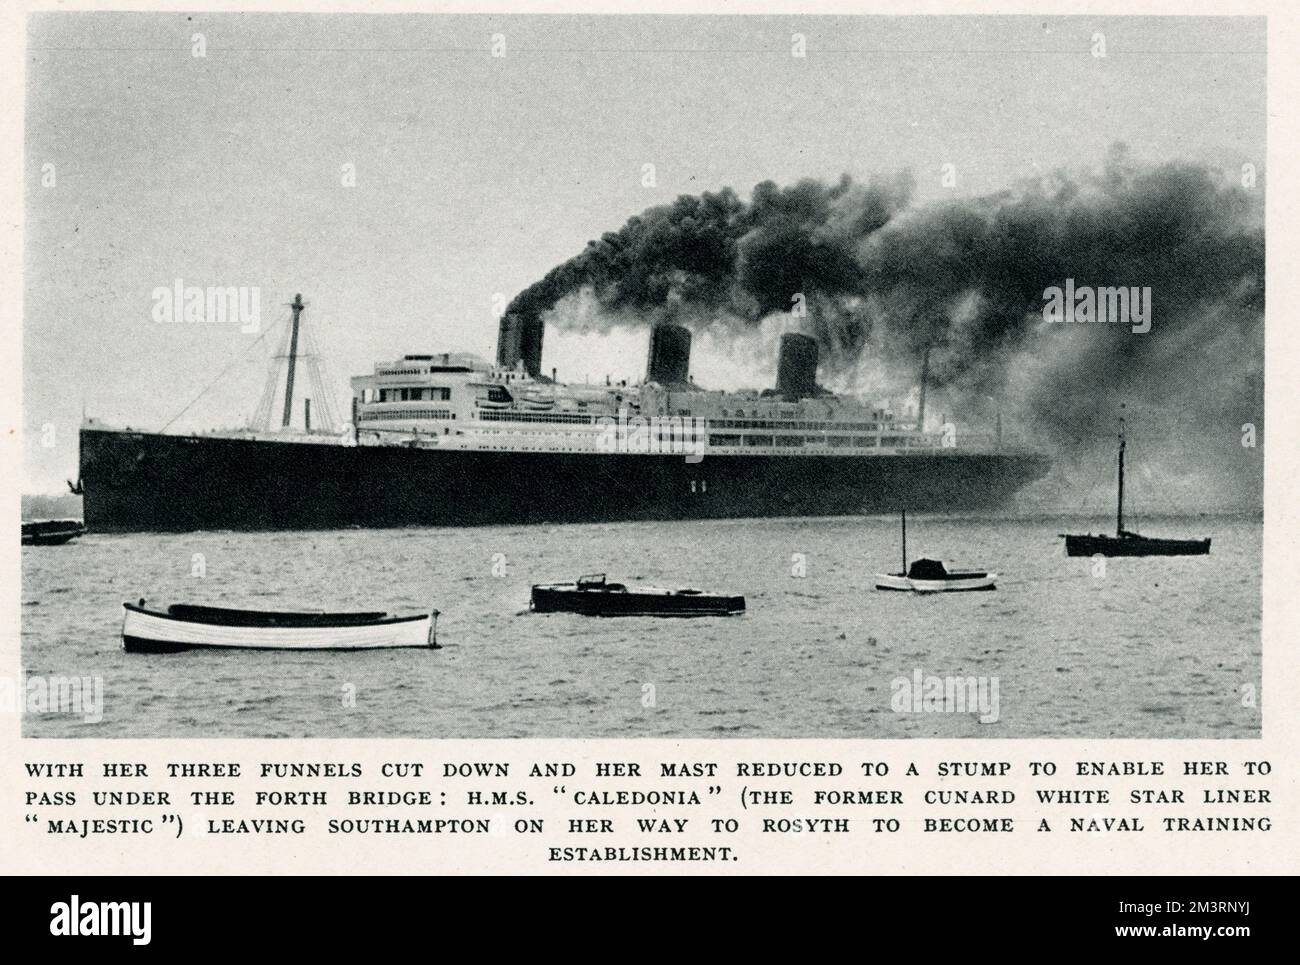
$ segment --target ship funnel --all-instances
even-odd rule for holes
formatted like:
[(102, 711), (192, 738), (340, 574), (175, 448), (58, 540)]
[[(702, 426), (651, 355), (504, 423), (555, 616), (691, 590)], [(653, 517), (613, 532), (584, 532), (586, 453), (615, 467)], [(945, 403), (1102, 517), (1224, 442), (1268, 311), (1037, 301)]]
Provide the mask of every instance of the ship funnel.
[(818, 346), (813, 338), (802, 334), (788, 333), (781, 338), (776, 391), (787, 400), (794, 401), (816, 395), (816, 378), (818, 359)]
[(502, 316), (499, 327), (497, 351), (497, 364), (498, 368), (513, 369), (521, 359), (526, 371), (535, 378), (541, 374), (541, 365), (544, 325), (540, 318), (524, 319), (512, 313)]
[(654, 325), (651, 331), (646, 380), (666, 386), (682, 385), (688, 383), (692, 335), (685, 327), (669, 324)]

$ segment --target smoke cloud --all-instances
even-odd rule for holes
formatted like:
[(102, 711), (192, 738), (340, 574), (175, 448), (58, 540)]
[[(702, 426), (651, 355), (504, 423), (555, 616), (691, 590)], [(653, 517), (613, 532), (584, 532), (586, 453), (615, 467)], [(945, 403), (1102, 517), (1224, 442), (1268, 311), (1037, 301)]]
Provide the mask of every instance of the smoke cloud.
[[(1196, 163), (1140, 164), (1117, 145), (1098, 170), (1055, 173), (988, 196), (921, 205), (913, 201), (913, 180), (903, 175), (859, 185), (846, 176), (831, 185), (808, 179), (787, 187), (761, 182), (746, 200), (730, 189), (680, 198), (634, 217), (518, 295), (506, 311), (563, 328), (641, 326), (669, 320), (726, 340), (754, 337), (775, 315), (819, 342), (822, 382), (883, 398), (913, 392), (925, 350), (930, 350), (930, 411), (946, 410), (957, 422), (988, 425), (999, 412), (1010, 430), (1057, 457), (1058, 469), (1045, 491), (1067, 502), (1113, 441), (1116, 418), (1124, 404), (1136, 455), (1145, 454), (1147, 483), (1186, 504), (1257, 506), (1262, 498), (1262, 449), (1241, 446), (1246, 422), (1263, 438), (1264, 244), (1262, 190), (1247, 189), (1224, 173)], [(1045, 291), (1069, 280), (1077, 287), (1150, 287), (1151, 329), (1139, 335), (1127, 324), (1046, 323), (1043, 314)]]

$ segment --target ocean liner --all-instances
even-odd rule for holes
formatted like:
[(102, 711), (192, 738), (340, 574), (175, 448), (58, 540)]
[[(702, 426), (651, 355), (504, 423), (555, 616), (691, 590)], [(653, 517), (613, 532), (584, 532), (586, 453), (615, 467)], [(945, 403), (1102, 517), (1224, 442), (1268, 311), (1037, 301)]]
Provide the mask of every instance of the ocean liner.
[(565, 385), (541, 373), (541, 327), (523, 327), (509, 314), (502, 319), (495, 365), (468, 353), (410, 354), (352, 379), (351, 424), (338, 433), (311, 427), (309, 398), (303, 428), (290, 426), (303, 303), (294, 299), (281, 428), (179, 434), (114, 428), (87, 419), (80, 430), (79, 490), (84, 496), (84, 522), (91, 532), (308, 529), (861, 514), (907, 509), (940, 511), (992, 508), (1049, 469), (1043, 454), (1003, 443), (1000, 432), (984, 437), (924, 430), (924, 375), (919, 410), (911, 421), (853, 399), (835, 396), (817, 384), (818, 344), (806, 335), (783, 335), (774, 388), (747, 392), (706, 391), (690, 377), (691, 332), (669, 323), (653, 326), (645, 381)]

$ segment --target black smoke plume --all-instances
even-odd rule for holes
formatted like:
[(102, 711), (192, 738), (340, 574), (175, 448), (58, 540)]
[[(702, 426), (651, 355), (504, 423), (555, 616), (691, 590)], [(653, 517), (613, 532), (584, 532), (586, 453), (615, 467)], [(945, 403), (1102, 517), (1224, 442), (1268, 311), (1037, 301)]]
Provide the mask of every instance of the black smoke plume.
[[(631, 218), (517, 296), (507, 311), (566, 327), (565, 299), (594, 300), (596, 324), (611, 327), (669, 321), (737, 339), (784, 313), (787, 327), (816, 337), (822, 357), (822, 380), (895, 394), (915, 386), (923, 353), (930, 349), (930, 405), (944, 408), (960, 422), (989, 424), (1000, 412), (1009, 429), (1058, 456), (1057, 487), (1068, 495), (1110, 444), (1122, 403), (1135, 449), (1146, 454), (1152, 509), (1160, 507), (1160, 487), (1186, 500), (1189, 484), (1209, 489), (1196, 504), (1259, 505), (1263, 449), (1242, 447), (1243, 425), (1252, 424), (1262, 445), (1264, 265), (1262, 193), (1202, 164), (1138, 164), (1117, 146), (1098, 171), (1060, 172), (984, 197), (920, 205), (913, 203), (913, 181), (903, 176), (862, 185), (845, 176), (833, 185), (807, 179), (785, 188), (764, 181), (745, 200), (730, 189), (680, 198)], [(1078, 287), (1150, 286), (1152, 301), (1151, 331), (1136, 335), (1128, 325), (1049, 323), (1042, 317), (1046, 290), (1069, 279)], [(858, 377), (867, 361), (886, 384), (862, 386)], [(592, 311), (583, 311), (581, 324), (592, 325)]]

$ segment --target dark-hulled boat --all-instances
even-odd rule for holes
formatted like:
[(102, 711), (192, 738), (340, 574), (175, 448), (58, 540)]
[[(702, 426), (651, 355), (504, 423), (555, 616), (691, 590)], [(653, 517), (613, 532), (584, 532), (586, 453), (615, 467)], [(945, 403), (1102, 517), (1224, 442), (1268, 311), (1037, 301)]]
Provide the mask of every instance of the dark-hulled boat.
[(437, 609), (422, 615), (398, 617), (382, 612), (347, 612), (343, 613), (264, 611), (184, 604), (172, 605), (165, 611), (147, 609), (142, 599), (138, 604), (123, 603), (123, 650), (136, 653), (172, 653), (189, 650), (228, 649), (279, 650), (332, 650), (345, 651), (402, 648), (439, 648), (436, 639)]
[[(504, 315), (495, 365), (469, 353), (406, 354), (352, 379), (351, 421), (338, 419), (326, 393), (294, 400), (299, 337), (309, 341), (301, 297), (296, 297), (285, 350), (284, 408), (277, 429), (272, 414), (280, 383), (271, 377), (249, 428), (185, 434), (117, 428), (87, 419), (80, 431), (79, 483), (86, 523), (94, 533), (212, 530), (300, 530), (360, 527), (499, 525), (843, 515), (898, 510), (902, 493), (911, 507), (945, 511), (996, 507), (1051, 468), (1047, 455), (1003, 439), (1000, 424), (996, 433), (963, 432), (958, 438), (926, 428), (923, 403), (914, 419), (862, 399), (832, 394), (817, 384), (817, 341), (794, 332), (783, 335), (774, 389), (708, 392), (690, 379), (690, 331), (678, 325), (653, 326), (645, 380), (639, 383), (567, 384), (541, 374), (541, 330)], [(314, 384), (323, 381), (317, 352), (301, 357)]]
[(669, 616), (682, 617), (732, 615), (745, 612), (745, 598), (741, 595), (712, 593), (695, 589), (664, 589), (652, 587), (629, 587), (624, 584), (607, 582), (605, 573), (581, 576), (576, 582), (532, 586), (530, 609), (538, 613), (566, 612), (596, 616)]
[(1065, 535), (1068, 556), (1091, 556), (1100, 555), (1109, 557), (1130, 556), (1163, 556), (1208, 555), (1211, 539), (1169, 539), (1146, 537), (1127, 531), (1121, 531), (1117, 536), (1101, 535)]
[(1087, 556), (1124, 557), (1199, 555), (1209, 555), (1211, 539), (1177, 539), (1145, 537), (1124, 528), (1124, 493), (1126, 440), (1124, 419), (1120, 418), (1118, 440), (1117, 528), (1115, 536), (1100, 534), (1060, 534), (1065, 538), (1067, 555), (1073, 557)]
[(86, 533), (86, 528), (80, 520), (68, 519), (22, 522), (21, 545), (62, 545)]

